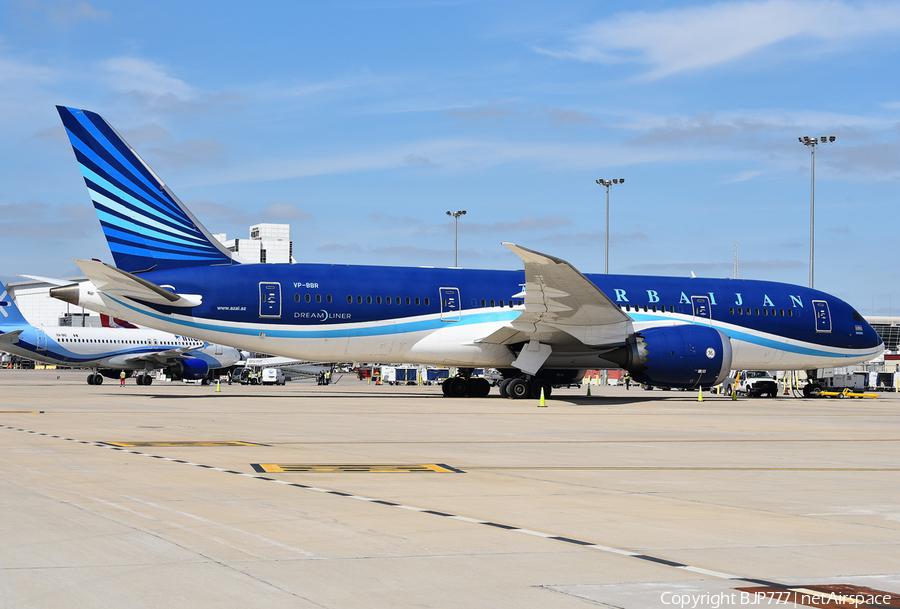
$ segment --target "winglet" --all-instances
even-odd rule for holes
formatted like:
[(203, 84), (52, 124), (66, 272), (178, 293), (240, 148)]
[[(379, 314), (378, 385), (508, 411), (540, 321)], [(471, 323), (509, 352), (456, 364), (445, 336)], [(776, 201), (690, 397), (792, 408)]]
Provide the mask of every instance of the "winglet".
[(84, 110), (56, 106), (71, 144), (117, 267), (129, 272), (136, 272), (198, 266), (232, 264), (232, 254), (207, 230), (119, 134), (98, 114)]

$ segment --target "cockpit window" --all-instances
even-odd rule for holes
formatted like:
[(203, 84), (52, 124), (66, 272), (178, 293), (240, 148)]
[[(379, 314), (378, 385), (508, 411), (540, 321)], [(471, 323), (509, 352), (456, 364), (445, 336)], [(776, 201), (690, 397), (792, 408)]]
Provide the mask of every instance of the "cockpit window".
[(856, 311), (854, 311), (856, 310), (852, 311), (852, 315), (853, 319), (857, 322), (862, 322), (863, 320), (862, 316)]

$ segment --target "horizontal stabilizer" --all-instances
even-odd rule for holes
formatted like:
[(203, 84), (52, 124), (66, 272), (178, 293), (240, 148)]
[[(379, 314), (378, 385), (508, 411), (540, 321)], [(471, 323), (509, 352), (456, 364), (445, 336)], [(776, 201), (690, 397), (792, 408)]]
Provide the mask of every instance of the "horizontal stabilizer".
[(24, 330), (15, 330), (17, 331), (8, 332), (0, 334), (0, 345), (7, 344), (14, 344), (18, 342), (18, 339)]
[(34, 275), (22, 274), (18, 274), (19, 276), (56, 286), (68, 285), (72, 283), (72, 280), (67, 280)]
[[(77, 259), (73, 260), (92, 282), (96, 289), (108, 295), (123, 297), (147, 303), (177, 307), (192, 307), (199, 306), (202, 302), (202, 297), (198, 295), (181, 295), (165, 289), (130, 273), (97, 261)], [(66, 288), (53, 288), (53, 292)], [(54, 292), (53, 297), (60, 297)]]

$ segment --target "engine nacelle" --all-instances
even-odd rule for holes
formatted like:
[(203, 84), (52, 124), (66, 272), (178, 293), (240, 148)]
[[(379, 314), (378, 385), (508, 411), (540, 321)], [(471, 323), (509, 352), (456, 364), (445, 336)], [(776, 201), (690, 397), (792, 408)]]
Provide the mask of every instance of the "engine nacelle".
[(208, 363), (201, 359), (184, 359), (170, 366), (166, 369), (166, 373), (173, 378), (184, 380), (201, 380), (207, 376), (209, 369)]
[(709, 326), (693, 325), (675, 326), (652, 328), (639, 332), (634, 339), (630, 340), (626, 348), (627, 357), (622, 365), (636, 381), (657, 387), (688, 388), (709, 387), (722, 383), (729, 373), (732, 361), (732, 350), (730, 339), (722, 332)]

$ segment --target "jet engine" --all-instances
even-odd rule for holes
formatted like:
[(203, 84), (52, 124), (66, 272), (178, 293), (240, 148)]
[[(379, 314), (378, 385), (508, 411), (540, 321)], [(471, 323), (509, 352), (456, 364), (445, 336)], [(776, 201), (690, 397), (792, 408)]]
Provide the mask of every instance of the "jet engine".
[(651, 328), (638, 333), (628, 341), (627, 345), (604, 357), (609, 357), (628, 371), (635, 381), (657, 387), (686, 388), (709, 387), (721, 383), (730, 372), (732, 360), (732, 350), (730, 339), (721, 331), (708, 326), (694, 325), (675, 326)]
[(187, 380), (199, 380), (205, 378), (209, 370), (208, 364), (203, 359), (184, 359), (170, 366), (166, 370), (166, 374), (176, 379)]

